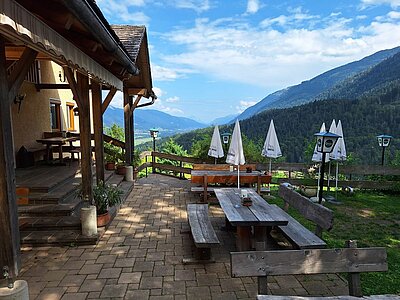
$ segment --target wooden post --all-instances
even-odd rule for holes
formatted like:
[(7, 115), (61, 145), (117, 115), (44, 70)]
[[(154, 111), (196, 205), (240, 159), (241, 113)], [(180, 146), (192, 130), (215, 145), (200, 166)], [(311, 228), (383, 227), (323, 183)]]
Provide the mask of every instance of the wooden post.
[(84, 106), (79, 111), (79, 121), (80, 135), (81, 157), (82, 155), (81, 162), (82, 184), (84, 191), (84, 195), (86, 195), (90, 203), (92, 203), (93, 196), (92, 195), (92, 188), (93, 184), (92, 175), (92, 160), (91, 137), (90, 117), (89, 94), (89, 83), (88, 76), (77, 72), (77, 84), (81, 93), (81, 99), (80, 104)]
[(131, 165), (132, 161), (132, 138), (133, 140), (132, 126), (131, 122), (132, 120), (131, 115), (132, 97), (130, 97), (126, 88), (124, 88), (124, 122), (125, 144), (125, 161), (127, 165)]
[(10, 277), (14, 278), (18, 275), (20, 266), (20, 239), (18, 223), (18, 214), (16, 202), (16, 197), (15, 178), (13, 146), (11, 116), (9, 93), (9, 89), (6, 66), (5, 45), (3, 38), (0, 35), (0, 171), (0, 235), (1, 239), (0, 246), (0, 279), (3, 279), (3, 268), (8, 267)]
[[(362, 297), (361, 281), (360, 277), (360, 273), (349, 273), (348, 283), (349, 285), (349, 292), (350, 296), (361, 297)], [(348, 248), (357, 248), (357, 241), (353, 240), (347, 240), (345, 246)]]
[(257, 192), (260, 196), (261, 192), (261, 176), (262, 175), (258, 174), (257, 181)]
[(92, 185), (93, 187), (92, 179), (91, 156), (91, 140), (90, 117), (89, 94), (89, 85), (88, 76), (77, 72), (77, 77), (76, 81), (72, 71), (68, 66), (64, 66), (63, 68), (72, 92), (78, 105), (80, 137), (81, 155), (81, 162), (82, 184), (83, 198), (93, 205)]
[(201, 202), (206, 203), (208, 203), (208, 199), (207, 201), (208, 195), (208, 188), (207, 190), (208, 184), (208, 178), (206, 174), (204, 174), (203, 181), (203, 201)]
[(237, 237), (236, 242), (237, 250), (240, 251), (249, 251), (251, 248), (250, 240), (251, 234), (251, 226), (237, 226)]
[[(267, 250), (267, 228), (264, 226), (254, 226), (255, 245), (256, 251), (260, 251)], [(267, 281), (267, 276), (259, 276), (257, 277), (258, 283), (258, 294), (263, 295), (264, 295), (268, 294)]]
[(92, 81), (92, 103), (94, 126), (95, 155), (96, 165), (96, 181), (98, 185), (100, 181), (104, 182), (105, 177), (104, 166), (104, 148), (103, 127), (102, 104), (101, 87), (98, 82)]

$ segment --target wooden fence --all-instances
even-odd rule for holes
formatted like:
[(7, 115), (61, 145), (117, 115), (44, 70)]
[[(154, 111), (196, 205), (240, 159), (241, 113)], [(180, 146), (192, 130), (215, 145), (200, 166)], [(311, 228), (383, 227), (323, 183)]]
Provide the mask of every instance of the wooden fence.
[[(349, 186), (355, 188), (390, 190), (400, 187), (400, 181), (392, 181), (380, 178), (382, 176), (400, 176), (400, 168), (398, 167), (375, 165), (363, 165), (353, 166), (339, 165), (339, 174), (343, 176), (347, 179), (338, 181), (338, 187), (345, 187)], [(190, 175), (192, 168), (191, 164), (197, 164), (212, 163), (212, 160), (206, 160), (190, 157), (180, 156), (166, 153), (146, 151), (141, 154), (141, 158), (145, 159), (145, 163), (138, 167), (138, 171), (146, 170), (147, 176), (147, 168), (151, 168), (154, 173), (166, 171), (177, 177), (184, 178), (185, 173)], [(318, 164), (290, 163), (272, 163), (272, 171), (284, 171), (286, 177), (282, 178), (275, 178), (272, 183), (278, 183), (287, 182), (294, 185), (317, 186), (317, 179), (307, 178), (308, 170)], [(256, 170), (265, 171), (269, 169), (269, 164), (257, 163)], [(159, 163), (157, 159), (165, 159), (170, 161), (174, 164)], [(336, 170), (336, 163), (333, 162), (331, 176), (333, 178)], [(364, 178), (371, 175), (377, 175), (375, 180)], [(335, 186), (335, 180), (331, 179), (330, 186)], [(318, 165), (315, 172), (318, 173)]]

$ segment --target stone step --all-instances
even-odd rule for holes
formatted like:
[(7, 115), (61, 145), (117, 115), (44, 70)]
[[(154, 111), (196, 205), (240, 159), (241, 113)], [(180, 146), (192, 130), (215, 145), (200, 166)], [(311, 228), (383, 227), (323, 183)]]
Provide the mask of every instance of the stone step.
[(20, 217), (19, 220), (20, 227), (20, 231), (55, 231), (74, 230), (81, 231), (81, 222), (79, 217), (73, 216), (63, 216), (61, 217), (45, 217), (47, 218), (39, 217)]
[(52, 246), (56, 245), (60, 246), (65, 245), (73, 246), (84, 245), (94, 245), (97, 243), (99, 236), (87, 237), (82, 236), (80, 230), (64, 230), (60, 231), (20, 231), (21, 245), (34, 247), (37, 246)]
[(55, 204), (30, 205), (26, 206), (18, 206), (18, 213), (20, 217), (48, 217), (63, 216), (67, 216), (71, 215), (74, 211), (80, 204), (81, 200), (74, 197), (69, 203)]

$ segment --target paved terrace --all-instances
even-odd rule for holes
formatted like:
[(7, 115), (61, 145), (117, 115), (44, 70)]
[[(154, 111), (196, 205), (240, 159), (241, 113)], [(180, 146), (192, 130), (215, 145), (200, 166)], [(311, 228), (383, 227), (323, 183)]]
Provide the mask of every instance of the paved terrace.
[[(216, 205), (211, 206), (212, 221), (221, 242), (221, 246), (212, 250), (217, 263), (209, 264), (182, 265), (182, 257), (191, 257), (193, 246), (190, 235), (181, 231), (188, 229), (186, 209), (186, 204), (197, 202), (200, 196), (190, 193), (190, 183), (165, 176), (152, 175), (139, 181), (106, 232), (96, 246), (27, 248), (23, 249), (23, 266), (20, 277), (28, 281), (31, 299), (74, 299), (180, 299), (255, 299), (257, 292), (256, 278), (231, 278), (230, 273), (229, 252), (235, 250), (233, 233), (218, 230), (224, 223), (223, 211)], [(347, 295), (347, 282), (334, 275), (309, 276), (282, 276), (268, 277), (271, 294), (284, 295)]]

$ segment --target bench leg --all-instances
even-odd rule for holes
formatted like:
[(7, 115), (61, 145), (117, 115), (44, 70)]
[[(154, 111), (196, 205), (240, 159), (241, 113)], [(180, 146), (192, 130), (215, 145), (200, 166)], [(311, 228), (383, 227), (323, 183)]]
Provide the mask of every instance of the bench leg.
[[(267, 236), (269, 230), (271, 229), (263, 226), (256, 226), (254, 227), (255, 247), (257, 251), (267, 250)], [(259, 276), (258, 278), (257, 276), (258, 284), (258, 294), (260, 295), (264, 295), (268, 294), (267, 283), (267, 276)]]
[(251, 250), (251, 226), (237, 226), (237, 238), (236, 242), (237, 250), (240, 251), (246, 251)]
[(193, 258), (183, 258), (183, 264), (196, 264), (203, 263), (201, 264), (210, 263), (214, 263), (215, 261), (212, 257), (211, 252), (211, 248), (198, 248), (196, 247), (195, 253), (195, 257)]

